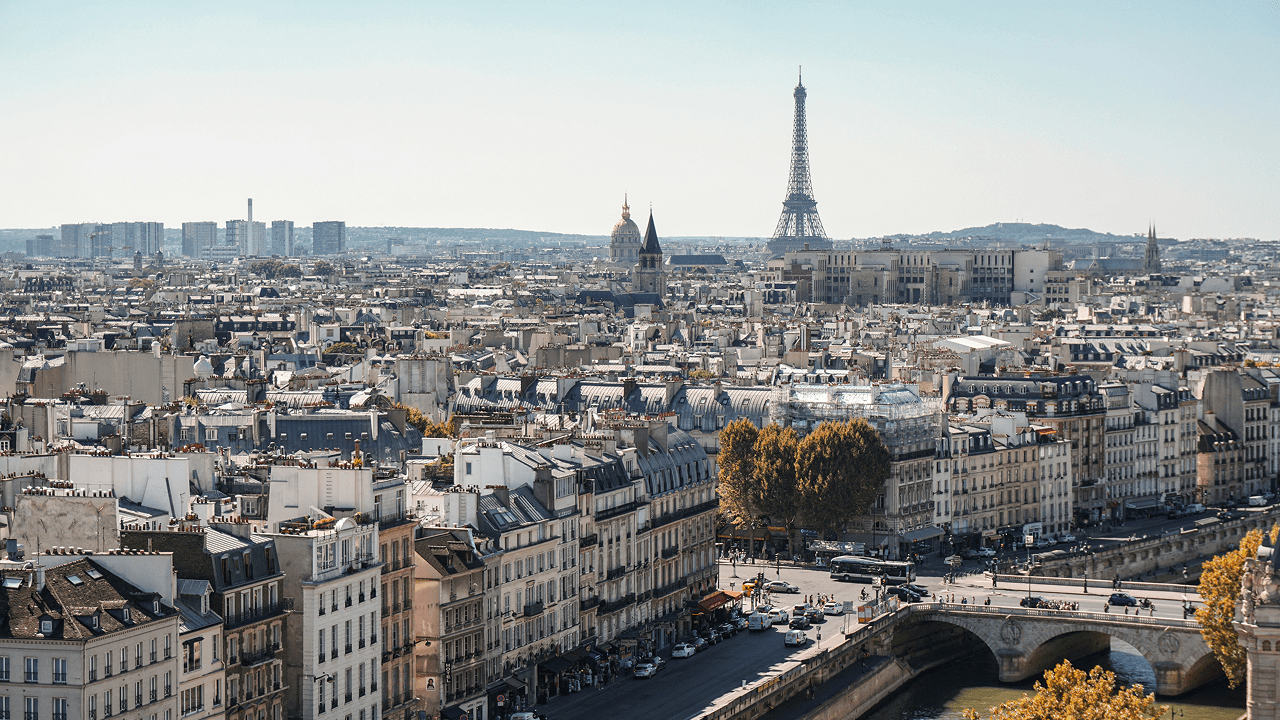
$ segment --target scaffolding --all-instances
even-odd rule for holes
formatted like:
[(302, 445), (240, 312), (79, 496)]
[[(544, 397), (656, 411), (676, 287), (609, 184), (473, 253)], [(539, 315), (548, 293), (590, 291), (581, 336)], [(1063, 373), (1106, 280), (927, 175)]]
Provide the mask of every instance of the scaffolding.
[(852, 385), (790, 384), (777, 387), (770, 401), (770, 419), (780, 425), (789, 425), (803, 436), (825, 421), (841, 422), (855, 418), (864, 418), (875, 428), (894, 457), (934, 451), (936, 439), (944, 419), (942, 398), (920, 396), (914, 387), (898, 383), (866, 385)]

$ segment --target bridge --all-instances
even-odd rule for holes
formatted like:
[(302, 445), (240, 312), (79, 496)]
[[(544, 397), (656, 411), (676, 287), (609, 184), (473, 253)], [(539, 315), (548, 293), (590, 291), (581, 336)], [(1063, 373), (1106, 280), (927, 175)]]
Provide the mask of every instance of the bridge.
[(1161, 696), (1178, 696), (1223, 673), (1194, 620), (1106, 613), (934, 603), (911, 603), (805, 652), (773, 674), (719, 698), (693, 717), (699, 720), (757, 720), (777, 706), (838, 676), (866, 652), (890, 659), (801, 717), (812, 720), (859, 717), (923, 671), (965, 657), (985, 646), (997, 660), (1001, 681), (1014, 682), (1037, 675), (1066, 658), (1074, 660), (1109, 648), (1112, 637), (1130, 644), (1145, 658), (1154, 670), (1157, 686), (1145, 689)]
[(1150, 664), (1156, 676), (1156, 695), (1176, 697), (1222, 674), (1221, 667), (1201, 635), (1197, 621), (1123, 614), (930, 603), (902, 607), (892, 628), (894, 656), (901, 656), (920, 641), (932, 636), (934, 645), (939, 632), (948, 626), (961, 628), (981, 640), (997, 659), (1000, 681), (1015, 682), (1040, 674), (1065, 658), (1075, 658), (1106, 650), (1112, 637), (1133, 646)]

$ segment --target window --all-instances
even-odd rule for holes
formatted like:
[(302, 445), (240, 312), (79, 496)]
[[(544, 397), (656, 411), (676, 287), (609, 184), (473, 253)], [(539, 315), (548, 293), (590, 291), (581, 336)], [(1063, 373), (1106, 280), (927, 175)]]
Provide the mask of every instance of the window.
[(107, 690), (104, 694), (104, 704), (103, 717), (105, 718), (113, 716), (113, 691)]
[(58, 684), (66, 684), (67, 680), (67, 662), (65, 658), (55, 658), (53, 661), (53, 683)]
[(10, 659), (6, 656), (0, 656), (0, 681), (6, 682), (10, 681)]
[(0, 720), (11, 720), (9, 698), (8, 696), (0, 696)]
[(165, 646), (164, 659), (170, 659), (172, 656), (172, 635), (166, 635), (165, 640)]
[(39, 720), (38, 699), (37, 697), (28, 697), (24, 698), (24, 720)]
[(171, 697), (172, 693), (171, 672), (167, 671), (164, 676), (164, 697)]
[(39, 672), (39, 662), (38, 658), (28, 657), (25, 660), (25, 668), (24, 681), (27, 683), (37, 683)]
[(150, 641), (150, 662), (153, 663), (157, 662), (157, 644), (156, 639), (152, 638)]

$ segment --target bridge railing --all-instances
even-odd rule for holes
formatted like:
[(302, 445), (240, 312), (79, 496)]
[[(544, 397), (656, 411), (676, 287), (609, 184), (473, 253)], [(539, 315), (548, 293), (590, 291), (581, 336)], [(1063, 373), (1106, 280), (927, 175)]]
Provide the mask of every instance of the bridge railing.
[(1199, 629), (1199, 623), (1195, 620), (1116, 613), (1109, 613), (1031, 608), (1017, 608), (933, 602), (934, 603), (917, 603), (905, 606), (899, 612), (917, 613), (922, 612), (938, 612), (992, 616), (1008, 616), (1041, 617), (1070, 620), (1082, 620), (1166, 626), (1187, 629)]
[[(1032, 575), (1032, 584), (1074, 587), (1082, 587), (1088, 586), (1095, 589), (1099, 595), (1111, 592), (1111, 581), (1099, 578), (1068, 578)], [(1186, 593), (1191, 594), (1198, 594), (1198, 585), (1188, 584), (1160, 583), (1133, 581), (1123, 581), (1121, 591)], [(1027, 584), (1027, 576), (1019, 575), (997, 574), (996, 579), (999, 584), (1014, 587)]]

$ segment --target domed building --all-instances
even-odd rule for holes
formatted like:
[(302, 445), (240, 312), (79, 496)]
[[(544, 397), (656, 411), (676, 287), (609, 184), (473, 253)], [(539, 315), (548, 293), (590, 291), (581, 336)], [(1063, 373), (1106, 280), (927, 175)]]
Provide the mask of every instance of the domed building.
[(643, 240), (638, 227), (630, 217), (629, 206), (624, 198), (622, 217), (614, 227), (611, 234), (610, 251), (610, 262), (633, 265), (639, 260), (639, 252), (643, 244)]

